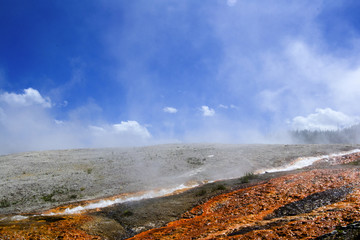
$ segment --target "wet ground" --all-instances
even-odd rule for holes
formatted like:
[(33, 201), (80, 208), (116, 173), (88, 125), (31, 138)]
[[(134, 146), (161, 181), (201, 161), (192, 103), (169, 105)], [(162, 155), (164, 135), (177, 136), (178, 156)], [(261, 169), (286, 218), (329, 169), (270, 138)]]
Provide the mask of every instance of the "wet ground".
[(28, 213), (65, 204), (87, 200), (108, 197), (125, 193), (142, 191), (159, 188), (172, 188), (188, 182), (204, 181), (234, 178), (240, 177), (249, 172), (253, 172), (259, 169), (277, 167), (285, 164), (298, 157), (315, 156), (336, 152), (345, 151), (360, 147), (356, 145), (234, 145), (212, 144), (171, 144), (136, 148), (96, 149), (87, 149), (52, 151), (34, 152), (0, 156), (0, 214)]
[[(0, 218), (0, 239), (122, 239), (132, 237), (139, 239), (203, 239), (222, 238), (251, 239), (256, 236), (262, 236), (269, 239), (317, 237), (327, 234), (337, 229), (359, 221), (359, 182), (358, 155), (353, 153), (350, 157), (339, 157), (318, 162), (306, 169), (287, 172), (268, 173), (259, 175), (248, 174), (244, 177), (210, 183), (178, 194), (166, 197), (127, 202), (100, 209), (94, 209), (78, 214), (51, 216), (45, 216), (29, 214), (25, 220), (13, 214)], [(302, 153), (308, 156), (315, 156), (335, 152), (350, 150), (359, 146), (329, 145), (298, 145), (294, 146), (276, 145), (250, 145), (262, 148), (256, 153), (254, 148), (249, 147), (247, 155), (244, 147), (236, 150), (235, 145), (225, 145), (232, 154), (242, 152), (241, 159), (260, 154), (264, 154), (263, 158), (268, 167), (276, 167), (287, 161), (291, 161)], [(192, 165), (184, 172), (202, 169), (219, 168), (223, 163), (208, 167), (207, 163), (197, 166), (200, 152), (211, 160), (219, 150), (209, 149), (208, 145), (203, 151), (198, 145), (187, 153), (183, 153), (185, 163)], [(253, 168), (258, 169), (267, 167), (254, 160)], [(76, 207), (78, 203), (61, 208)], [(195, 180), (199, 181), (199, 176), (195, 176)], [(240, 156), (235, 157), (239, 162)], [(294, 227), (300, 224), (301, 228)]]
[[(345, 158), (339, 158), (337, 163), (333, 162), (336, 166), (332, 166), (327, 162), (322, 162), (301, 171), (289, 173), (284, 176), (278, 176), (250, 187), (243, 188), (216, 196), (188, 211), (178, 220), (169, 223), (163, 227), (149, 230), (135, 236), (130, 239), (311, 239), (315, 238), (322, 239), (359, 239), (360, 233), (359, 223), (360, 219), (360, 154), (354, 154)], [(265, 176), (256, 176), (262, 178)]]

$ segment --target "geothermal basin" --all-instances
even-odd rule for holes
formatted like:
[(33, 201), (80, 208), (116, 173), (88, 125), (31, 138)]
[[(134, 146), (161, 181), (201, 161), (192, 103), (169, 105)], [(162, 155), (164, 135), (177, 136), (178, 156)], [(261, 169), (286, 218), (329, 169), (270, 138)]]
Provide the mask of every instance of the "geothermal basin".
[[(194, 187), (205, 182), (241, 177), (247, 173), (254, 172), (277, 171), (277, 170), (302, 167), (325, 155), (351, 151), (360, 147), (359, 145), (237, 145), (215, 144), (169, 144), (155, 146), (131, 148), (84, 149), (32, 152), (0, 156), (0, 198), (1, 204), (0, 215), (9, 214), (20, 214), (34, 212), (59, 206), (64, 204), (95, 199), (100, 199), (117, 195), (147, 191), (150, 198), (152, 189), (155, 197), (168, 194), (182, 188)], [(162, 193), (159, 189), (164, 189)]]

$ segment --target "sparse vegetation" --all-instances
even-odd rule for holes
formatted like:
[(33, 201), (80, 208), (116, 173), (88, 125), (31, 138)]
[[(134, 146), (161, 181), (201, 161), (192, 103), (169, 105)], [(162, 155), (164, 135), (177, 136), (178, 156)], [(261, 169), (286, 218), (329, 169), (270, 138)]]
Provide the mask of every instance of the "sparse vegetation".
[(202, 189), (195, 194), (195, 195), (199, 197), (202, 196), (203, 196), (208, 192), (204, 189)]
[(58, 199), (54, 199), (55, 195), (56, 196), (60, 197), (59, 196), (63, 195), (63, 197), (66, 197), (72, 199), (77, 198), (77, 195), (74, 194), (69, 196), (66, 195), (70, 192), (72, 192), (75, 190), (71, 190), (63, 186), (56, 189), (53, 189), (51, 193), (47, 194), (43, 194), (41, 197), (42, 200), (46, 202), (54, 202)]
[(360, 160), (356, 160), (358, 161), (349, 162), (348, 165), (352, 165), (356, 166), (360, 165)]
[(77, 195), (73, 194), (72, 196), (71, 194), (69, 198), (72, 199), (76, 199), (77, 197)]
[(241, 177), (240, 180), (241, 183), (247, 183), (252, 179), (256, 178), (256, 175), (254, 173), (250, 172), (249, 172), (244, 175), (246, 176)]
[(127, 217), (132, 216), (134, 213), (133, 212), (129, 210), (125, 210), (122, 215), (122, 216)]
[(218, 184), (214, 186), (212, 190), (213, 192), (216, 191), (222, 191), (227, 189), (225, 185), (221, 184)]
[(9, 200), (5, 199), (2, 199), (0, 202), (0, 208), (5, 208), (10, 206), (11, 205)]
[(92, 168), (88, 168), (87, 170), (87, 174), (91, 174), (93, 170)]
[(48, 194), (44, 195), (41, 197), (43, 201), (48, 202), (53, 202), (54, 201), (53, 198), (55, 194), (54, 193), (53, 191), (51, 194)]
[(186, 159), (187, 163), (193, 165), (203, 165), (205, 163), (206, 159), (204, 158), (202, 159), (194, 157), (190, 157)]

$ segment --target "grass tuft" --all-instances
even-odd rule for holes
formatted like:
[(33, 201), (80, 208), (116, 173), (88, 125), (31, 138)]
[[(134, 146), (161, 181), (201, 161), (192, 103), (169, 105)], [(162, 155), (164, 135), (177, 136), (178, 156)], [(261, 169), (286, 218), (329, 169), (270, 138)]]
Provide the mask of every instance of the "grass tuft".
[(246, 176), (241, 177), (240, 180), (241, 183), (249, 183), (249, 181), (256, 178), (257, 177), (256, 174), (252, 173), (253, 172), (249, 172), (244, 175)]
[(202, 189), (198, 191), (195, 195), (199, 197), (202, 196), (203, 196), (208, 192), (204, 189)]
[(125, 210), (122, 215), (122, 216), (127, 217), (132, 216), (134, 213), (133, 212), (129, 210)]
[(216, 185), (212, 188), (213, 193), (215, 191), (222, 191), (227, 189), (225, 185), (221, 184), (218, 184)]
[(0, 202), (0, 208), (3, 208), (10, 207), (10, 205), (11, 205), (9, 200), (5, 199), (2, 199)]
[(49, 194), (47, 194), (42, 196), (43, 201), (48, 202), (52, 202), (55, 200), (51, 198), (53, 198), (55, 194), (53, 193)]

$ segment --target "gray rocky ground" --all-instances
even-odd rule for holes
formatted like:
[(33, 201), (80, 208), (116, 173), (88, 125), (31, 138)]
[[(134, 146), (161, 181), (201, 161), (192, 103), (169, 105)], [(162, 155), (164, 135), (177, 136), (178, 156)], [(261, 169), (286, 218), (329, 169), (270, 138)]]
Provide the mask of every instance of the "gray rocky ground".
[(130, 148), (62, 150), (24, 153), (0, 156), (0, 215), (5, 214), (27, 213), (46, 209), (67, 203), (99, 198), (130, 192), (159, 188), (176, 186), (185, 182), (224, 179), (240, 177), (247, 173), (261, 169), (281, 166), (299, 157), (310, 156), (316, 156), (359, 148), (359, 145), (233, 145), (211, 144), (170, 144), (146, 147)]

